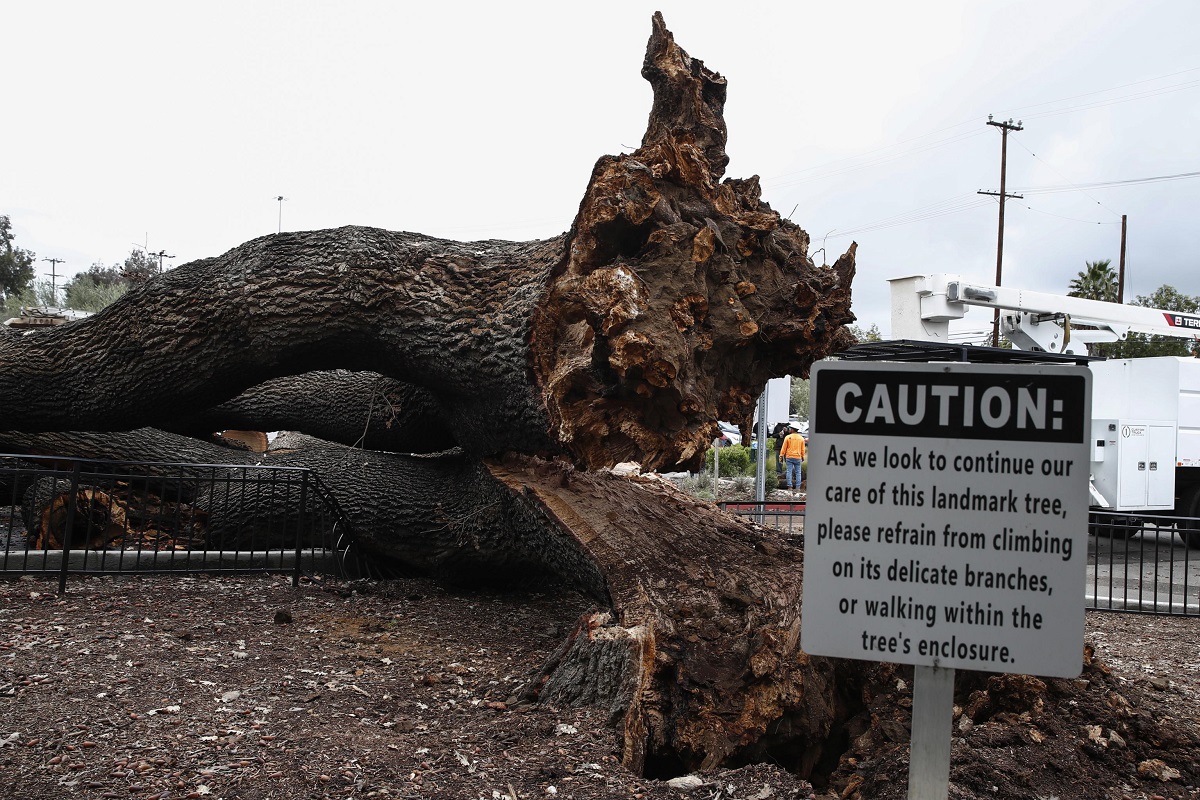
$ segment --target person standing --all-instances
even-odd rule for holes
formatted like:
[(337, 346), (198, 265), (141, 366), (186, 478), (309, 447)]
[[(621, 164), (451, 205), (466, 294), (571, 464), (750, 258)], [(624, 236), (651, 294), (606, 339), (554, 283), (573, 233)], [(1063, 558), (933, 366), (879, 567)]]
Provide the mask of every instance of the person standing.
[(783, 458), (780, 454), (780, 450), (783, 440), (789, 431), (789, 424), (785, 422), (781, 422), (776, 424), (770, 435), (770, 440), (772, 443), (771, 455), (775, 463), (776, 471), (776, 487), (785, 485), (785, 462)]
[(780, 451), (780, 456), (784, 458), (786, 465), (785, 477), (788, 491), (795, 491), (799, 490), (803, 481), (803, 464), (806, 454), (806, 444), (803, 438), (798, 432), (796, 427), (790, 425), (788, 435), (784, 438)]

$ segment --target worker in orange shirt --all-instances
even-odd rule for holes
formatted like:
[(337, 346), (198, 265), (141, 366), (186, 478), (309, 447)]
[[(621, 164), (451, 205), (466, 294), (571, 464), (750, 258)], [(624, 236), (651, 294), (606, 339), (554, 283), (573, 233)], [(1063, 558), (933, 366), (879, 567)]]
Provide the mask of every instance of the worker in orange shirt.
[(803, 481), (803, 462), (806, 456), (806, 444), (795, 425), (789, 425), (789, 434), (784, 438), (780, 451), (780, 455), (785, 461), (786, 466), (785, 477), (787, 489), (791, 491), (799, 490)]

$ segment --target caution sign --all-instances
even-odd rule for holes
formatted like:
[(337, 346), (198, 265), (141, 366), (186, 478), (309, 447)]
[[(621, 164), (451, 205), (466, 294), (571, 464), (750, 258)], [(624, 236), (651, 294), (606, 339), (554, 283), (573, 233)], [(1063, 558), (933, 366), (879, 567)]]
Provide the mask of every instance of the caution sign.
[(1089, 465), (1087, 443), (1091, 374), (1085, 367), (824, 362), (813, 368), (801, 647), (812, 654), (930, 666), (1069, 677), (1080, 673), (1083, 636)]

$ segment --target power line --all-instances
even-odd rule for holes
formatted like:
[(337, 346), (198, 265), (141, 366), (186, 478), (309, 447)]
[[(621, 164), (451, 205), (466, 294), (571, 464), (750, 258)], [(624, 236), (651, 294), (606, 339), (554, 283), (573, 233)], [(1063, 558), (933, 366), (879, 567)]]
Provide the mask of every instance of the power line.
[[(1062, 172), (1055, 167), (1039, 157), (1028, 148), (1018, 139), (1016, 139), (1017, 143), (1024, 149), (1034, 158), (1040, 161), (1065, 179), (1067, 178)], [(1097, 199), (1089, 195), (1090, 199), (1116, 216), (1118, 216), (1115, 211), (1106, 207)]]
[(1053, 213), (1038, 209), (1026, 204), (1022, 204), (1025, 209), (1033, 212), (1066, 220), (1092, 225), (1116, 225), (1121, 223), (1118, 221), (1103, 222), (1092, 220), (1087, 220), (1070, 217)]
[(1020, 190), (1026, 194), (1044, 194), (1091, 189), (1108, 188), (1189, 179), (1200, 177), (1200, 172), (1188, 172), (1168, 175), (1129, 179), (1078, 184), (1057, 185), (1027, 188)]
[[(964, 121), (900, 140), (891, 144), (864, 151), (856, 155), (831, 160), (814, 166), (763, 178), (763, 183), (775, 188), (789, 187), (876, 166), (980, 135), (983, 131), (975, 130), (955, 135), (859, 163), (849, 163), (920, 140), (969, 125), (977, 125), (976, 118)], [(1025, 118), (1040, 118), (1126, 102), (1194, 88), (1200, 85), (1200, 79), (1187, 81), (1086, 104), (1029, 113), (1031, 109), (1112, 92), (1199, 71), (1200, 66), (1103, 89), (1014, 108), (1004, 113), (1011, 115), (1022, 113)]]
[(963, 194), (950, 199), (870, 222), (853, 229), (840, 230), (835, 234), (831, 234), (827, 238), (839, 238), (934, 219), (993, 204), (992, 200), (978, 199), (972, 194)]
[(774, 188), (782, 188), (795, 186), (885, 164), (912, 155), (936, 149), (980, 135), (982, 131), (971, 131), (924, 144), (894, 153), (874, 158), (861, 163), (851, 163), (831, 169), (824, 169), (845, 162), (852, 162), (873, 153), (889, 150), (899, 145), (891, 145), (875, 149), (862, 154), (832, 161), (821, 165), (763, 179), (763, 182)]
[[(834, 239), (913, 223), (970, 210), (985, 205), (991, 205), (994, 201), (983, 200), (975, 201), (964, 201), (974, 195), (956, 195), (955, 197), (872, 221), (851, 229), (839, 229), (828, 237)], [(1023, 195), (1034, 195), (1142, 184), (1200, 177), (1200, 171), (1172, 175), (1090, 183), (1042, 187), (1016, 188)], [(1092, 224), (1119, 224), (1115, 222), (1104, 222), (1061, 217), (1065, 219)], [(1052, 216), (1058, 215), (1025, 205), (1028, 210)]]
[(1158, 96), (1173, 92), (1200, 87), (1200, 80), (1192, 81), (1112, 99), (1026, 115), (1030, 119), (1038, 119), (1113, 105), (1140, 99)]
[(1119, 85), (1115, 87), (1079, 94), (1013, 109), (1004, 113), (1022, 113), (1027, 117), (1032, 117), (1039, 112), (1028, 113), (1030, 109), (1034, 109), (1039, 107), (1115, 91), (1126, 88), (1166, 79), (1193, 72), (1200, 71), (1200, 67), (1195, 67), (1163, 75)]

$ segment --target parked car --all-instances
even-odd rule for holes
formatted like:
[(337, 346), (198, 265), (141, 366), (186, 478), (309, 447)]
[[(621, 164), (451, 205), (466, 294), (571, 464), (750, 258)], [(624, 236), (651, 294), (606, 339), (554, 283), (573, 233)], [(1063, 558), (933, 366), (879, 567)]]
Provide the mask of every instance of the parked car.
[(720, 433), (719, 442), (718, 446), (724, 447), (733, 444), (742, 444), (742, 438), (738, 428), (726, 422), (718, 422), (718, 426)]

